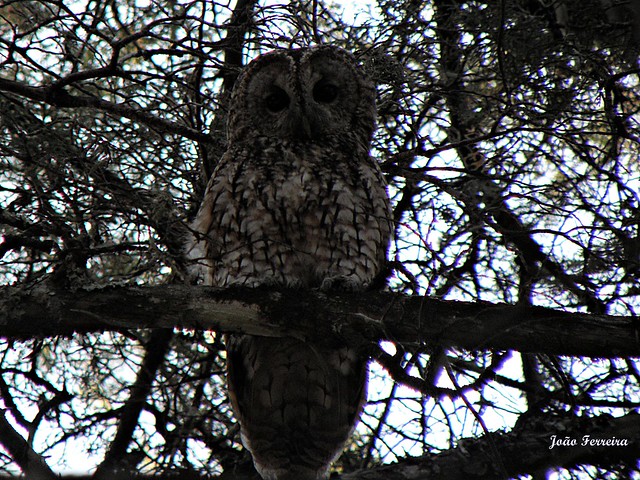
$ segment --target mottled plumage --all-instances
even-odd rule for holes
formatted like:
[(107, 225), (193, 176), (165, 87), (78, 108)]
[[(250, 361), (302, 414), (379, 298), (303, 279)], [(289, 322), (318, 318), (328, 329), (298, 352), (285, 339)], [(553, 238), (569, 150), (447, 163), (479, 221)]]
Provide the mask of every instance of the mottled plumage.
[[(286, 287), (365, 290), (383, 269), (391, 232), (391, 213), (382, 173), (369, 154), (371, 136), (375, 125), (375, 89), (358, 68), (352, 56), (337, 47), (320, 47), (268, 53), (251, 62), (238, 79), (232, 96), (228, 126), (228, 148), (213, 173), (193, 227), (194, 235), (189, 252), (206, 284), (222, 287), (271, 285)], [(330, 348), (287, 338), (272, 338), (232, 335), (227, 338), (229, 395), (240, 424), (243, 444), (251, 451), (256, 468), (266, 480), (306, 480), (326, 478), (330, 463), (340, 454), (360, 415), (366, 389), (366, 361), (350, 348)]]

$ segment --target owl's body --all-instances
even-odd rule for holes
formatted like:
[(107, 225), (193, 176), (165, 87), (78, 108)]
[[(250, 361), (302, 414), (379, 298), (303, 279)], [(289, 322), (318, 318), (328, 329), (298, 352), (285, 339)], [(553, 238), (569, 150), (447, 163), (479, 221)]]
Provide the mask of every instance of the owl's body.
[[(375, 119), (374, 88), (357, 69), (350, 55), (333, 47), (322, 48), (275, 52), (253, 61), (238, 80), (232, 97), (229, 125), (229, 145), (208, 184), (203, 203), (193, 226), (195, 235), (190, 254), (202, 268), (206, 283), (218, 287), (271, 285), (286, 287), (365, 290), (383, 270), (391, 231), (390, 207), (382, 175), (368, 152)], [(357, 422), (366, 392), (366, 361), (351, 348), (328, 347), (292, 339), (232, 335), (227, 338), (228, 383), (231, 402), (240, 422), (243, 445), (251, 451), (258, 472), (267, 480), (306, 480), (326, 478), (329, 466), (338, 455)]]

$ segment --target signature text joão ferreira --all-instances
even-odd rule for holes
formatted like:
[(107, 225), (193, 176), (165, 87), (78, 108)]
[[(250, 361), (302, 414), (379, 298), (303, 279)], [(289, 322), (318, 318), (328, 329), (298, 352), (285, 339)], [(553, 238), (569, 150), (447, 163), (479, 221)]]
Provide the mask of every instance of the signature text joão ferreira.
[(550, 436), (550, 443), (549, 450), (553, 449), (557, 447), (574, 447), (578, 446), (585, 447), (625, 447), (629, 445), (629, 439), (623, 438), (618, 438), (614, 436), (610, 437), (595, 437), (587, 434), (580, 437), (560, 436), (554, 434)]

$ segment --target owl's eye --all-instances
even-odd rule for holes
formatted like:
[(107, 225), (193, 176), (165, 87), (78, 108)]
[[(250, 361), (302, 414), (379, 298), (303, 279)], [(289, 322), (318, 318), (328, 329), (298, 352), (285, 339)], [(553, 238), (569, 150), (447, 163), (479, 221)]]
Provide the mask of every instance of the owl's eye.
[(338, 87), (330, 82), (323, 80), (318, 81), (313, 89), (313, 97), (316, 102), (321, 103), (331, 103), (337, 98), (338, 94)]
[(266, 96), (265, 101), (265, 105), (268, 110), (273, 113), (276, 113), (281, 111), (288, 107), (290, 102), (290, 98), (284, 90), (278, 87), (273, 87), (272, 91)]

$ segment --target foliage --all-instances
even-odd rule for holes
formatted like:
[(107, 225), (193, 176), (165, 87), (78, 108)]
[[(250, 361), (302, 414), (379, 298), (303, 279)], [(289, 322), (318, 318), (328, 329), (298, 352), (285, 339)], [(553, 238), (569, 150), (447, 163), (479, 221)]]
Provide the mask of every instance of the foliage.
[[(30, 288), (43, 283), (73, 289), (118, 285), (148, 285), (188, 281), (182, 247), (184, 233), (199, 204), (207, 177), (224, 147), (224, 119), (229, 91), (242, 64), (264, 51), (322, 43), (338, 44), (352, 51), (378, 84), (379, 126), (373, 143), (389, 183), (397, 226), (390, 284), (396, 291), (442, 298), (546, 306), (568, 311), (636, 315), (640, 304), (640, 138), (637, 58), (640, 15), (634, 6), (597, 0), (484, 2), (447, 0), (387, 2), (351, 6), (319, 1), (281, 4), (240, 0), (234, 5), (213, 1), (130, 1), (5, 1), (0, 4), (0, 277), (3, 283)], [(0, 392), (7, 419), (55, 469), (92, 468), (113, 462), (150, 473), (178, 469), (215, 475), (245, 460), (224, 392), (224, 347), (219, 334), (178, 330), (168, 338), (156, 332), (140, 331), (18, 341), (3, 339), (0, 344)], [(525, 414), (564, 412), (621, 415), (640, 406), (640, 370), (634, 358), (602, 360), (478, 349), (442, 351), (421, 338), (414, 345), (382, 344), (372, 366), (370, 400), (361, 424), (338, 467), (345, 472), (414, 455), (446, 451), (462, 438), (511, 427)], [(562, 471), (563, 478), (600, 478), (608, 473), (624, 476), (634, 465), (578, 467)], [(16, 472), (14, 458), (0, 452), (0, 470)], [(80, 461), (71, 451), (82, 447), (91, 461)]]

